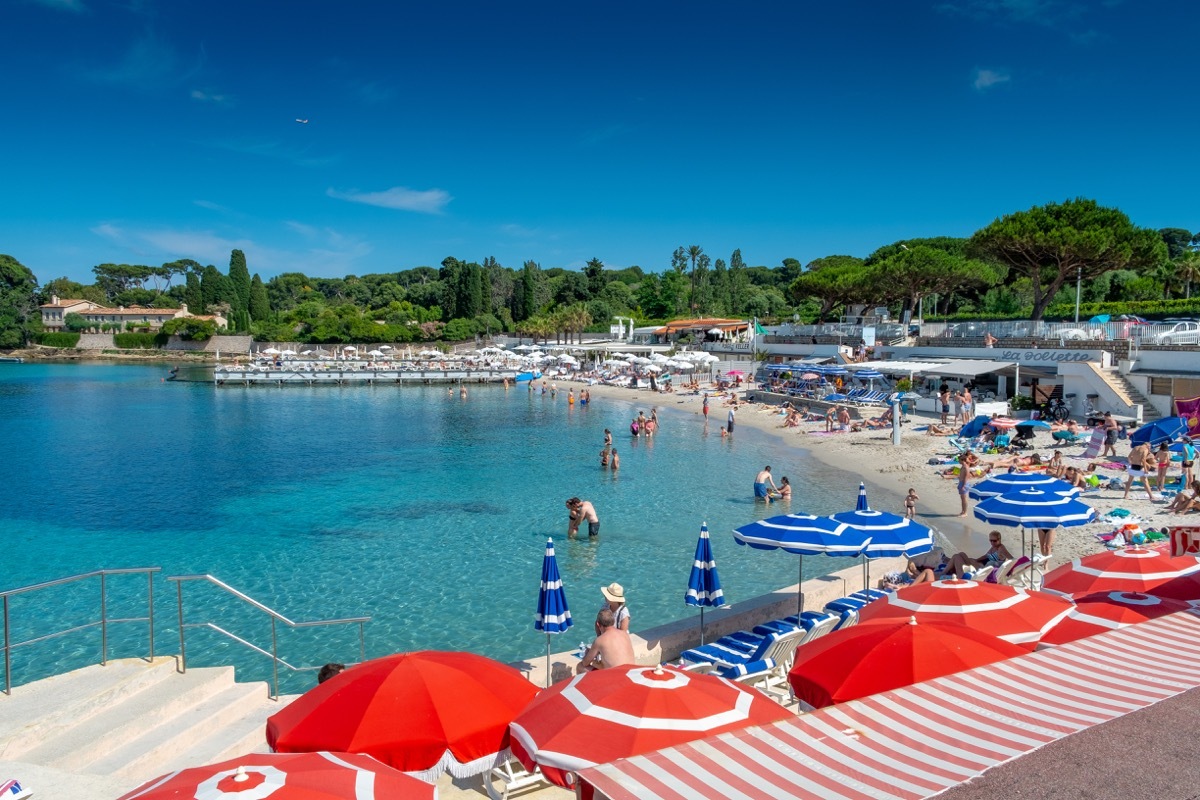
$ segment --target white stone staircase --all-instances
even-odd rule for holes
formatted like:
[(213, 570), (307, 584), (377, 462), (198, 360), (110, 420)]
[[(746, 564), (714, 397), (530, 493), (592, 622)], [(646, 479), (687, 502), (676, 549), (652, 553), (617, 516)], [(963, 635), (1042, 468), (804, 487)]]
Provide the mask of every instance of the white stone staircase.
[(192, 668), (179, 675), (175, 657), (154, 660), (126, 659), (89, 667), (14, 688), (11, 696), (0, 695), (0, 776), (20, 777), (6, 762), (33, 765), (87, 781), (90, 776), (105, 777), (107, 785), (119, 785), (129, 789), (155, 777), (181, 768), (216, 762), (249, 752), (266, 752), (265, 720), (293, 698), (270, 700), (266, 683), (235, 683), (232, 667)]

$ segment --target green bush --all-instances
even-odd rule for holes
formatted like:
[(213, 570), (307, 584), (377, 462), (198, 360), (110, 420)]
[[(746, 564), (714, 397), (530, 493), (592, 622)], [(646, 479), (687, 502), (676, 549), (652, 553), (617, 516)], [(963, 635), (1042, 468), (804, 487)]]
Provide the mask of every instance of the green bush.
[(64, 348), (73, 348), (77, 346), (82, 334), (75, 332), (64, 332), (52, 331), (42, 333), (37, 337), (37, 341), (41, 344), (46, 346)]
[(123, 349), (157, 349), (161, 344), (160, 339), (166, 339), (154, 333), (128, 333), (117, 333), (113, 336), (116, 347)]
[(182, 317), (167, 321), (163, 326), (163, 333), (167, 335), (176, 334), (185, 340), (205, 341), (211, 338), (217, 332), (217, 325), (215, 321), (207, 319), (198, 319), (194, 317)]

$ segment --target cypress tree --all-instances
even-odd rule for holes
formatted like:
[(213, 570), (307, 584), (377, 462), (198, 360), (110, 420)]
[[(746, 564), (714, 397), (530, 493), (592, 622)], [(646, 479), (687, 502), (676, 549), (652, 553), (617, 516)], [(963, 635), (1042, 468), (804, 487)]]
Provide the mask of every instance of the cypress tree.
[(200, 276), (194, 271), (189, 271), (186, 276), (186, 282), (184, 298), (189, 310), (193, 314), (197, 314), (201, 315), (205, 313), (204, 297), (202, 292)]
[(230, 302), (233, 309), (239, 311), (247, 310), (249, 306), (251, 283), (251, 279), (243, 251), (234, 248), (231, 253), (229, 272), (229, 276), (236, 297)]
[(250, 288), (248, 312), (251, 320), (266, 321), (270, 315), (270, 307), (269, 298), (264, 284), (257, 272), (252, 279)]

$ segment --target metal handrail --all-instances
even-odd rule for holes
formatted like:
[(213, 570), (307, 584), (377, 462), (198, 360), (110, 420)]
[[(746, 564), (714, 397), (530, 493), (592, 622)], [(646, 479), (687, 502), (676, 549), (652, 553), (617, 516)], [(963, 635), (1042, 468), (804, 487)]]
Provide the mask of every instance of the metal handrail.
[[(370, 621), (371, 617), (360, 617), (296, 622), (244, 593), (232, 587), (211, 575), (191, 575), (169, 576), (165, 579), (176, 583), (180, 643), (179, 672), (187, 672), (185, 632), (188, 627), (204, 627), (219, 633), (251, 649), (272, 659), (273, 671), (271, 699), (277, 700), (279, 696), (279, 668), (280, 664), (294, 672), (303, 671), (311, 668), (294, 666), (278, 656), (277, 623), (281, 622), (294, 629), (356, 623), (359, 627), (360, 661), (365, 660), (365, 639), (364, 624)], [(271, 647), (270, 652), (210, 622), (185, 623), (183, 597), (183, 582), (206, 581), (270, 616), (271, 620)]]
[[(153, 596), (153, 574), (161, 571), (161, 567), (147, 567), (98, 570), (0, 592), (3, 619), (4, 693), (11, 695), (12, 683), (11, 651), (17, 648), (34, 644), (99, 626), (101, 631), (101, 665), (107, 665), (107, 629), (109, 624), (132, 622), (147, 622), (149, 629), (149, 659), (153, 661), (155, 654)], [(97, 577), (100, 579), (100, 619), (98, 620), (16, 643), (11, 642), (10, 623), (10, 597)], [(148, 583), (147, 616), (139, 617), (109, 619), (107, 615), (107, 575), (146, 574)]]

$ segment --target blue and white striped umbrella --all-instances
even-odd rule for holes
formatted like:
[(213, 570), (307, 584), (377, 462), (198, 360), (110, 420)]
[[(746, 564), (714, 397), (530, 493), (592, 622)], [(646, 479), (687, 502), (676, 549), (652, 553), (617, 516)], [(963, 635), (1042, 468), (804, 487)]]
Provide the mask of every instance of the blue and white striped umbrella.
[(929, 528), (908, 518), (886, 512), (873, 511), (869, 506), (864, 485), (861, 481), (855, 510), (833, 514), (829, 518), (849, 530), (858, 531), (860, 541), (871, 540), (857, 555), (863, 555), (867, 558), (911, 556), (927, 552), (932, 549), (932, 534)]
[(884, 377), (882, 373), (873, 369), (864, 369), (855, 371), (856, 377), (869, 380), (876, 379), (880, 379)]
[(542, 573), (535, 620), (535, 630), (546, 632), (546, 678), (548, 687), (551, 681), (550, 648), (550, 635), (563, 633), (573, 625), (557, 563), (552, 538), (548, 538), (542, 568)]
[(979, 482), (969, 488), (969, 495), (972, 499), (981, 500), (1029, 488), (1033, 488), (1046, 492), (1064, 495), (1079, 495), (1079, 489), (1066, 481), (1043, 474), (1033, 473), (1001, 473)]
[(836, 365), (825, 367), (824, 374), (828, 376), (848, 376), (850, 372), (843, 367)]
[(1031, 488), (987, 498), (976, 505), (973, 515), (990, 524), (1033, 529), (1048, 529), (1083, 525), (1092, 521), (1096, 515), (1095, 510), (1075, 497)]
[(700, 608), (700, 634), (701, 644), (705, 643), (704, 624), (704, 607), (718, 607), (725, 604), (706, 523), (703, 522), (696, 548), (693, 566), (690, 572), (685, 600), (686, 605)]
[(803, 612), (803, 555), (858, 556), (866, 539), (833, 522), (830, 518), (799, 514), (788, 514), (757, 521), (735, 529), (733, 533), (736, 543), (767, 551), (776, 549), (799, 555), (799, 581), (801, 588), (798, 597), (798, 614)]

